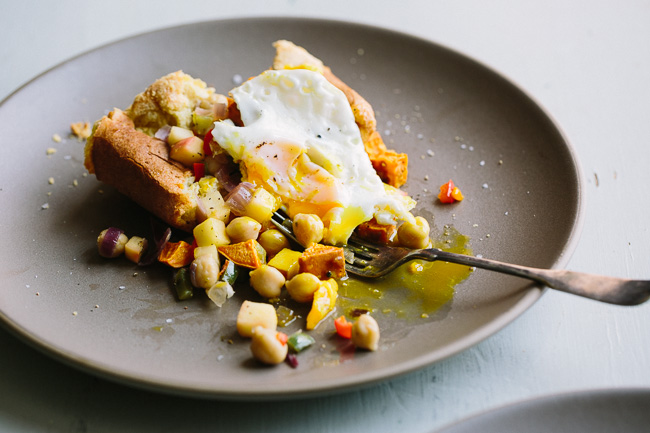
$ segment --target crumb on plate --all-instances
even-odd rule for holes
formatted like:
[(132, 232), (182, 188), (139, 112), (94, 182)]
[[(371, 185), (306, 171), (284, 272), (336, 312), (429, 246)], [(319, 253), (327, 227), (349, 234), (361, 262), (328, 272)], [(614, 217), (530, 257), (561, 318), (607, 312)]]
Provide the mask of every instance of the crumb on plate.
[(81, 140), (87, 139), (91, 133), (91, 127), (89, 122), (77, 122), (72, 124), (71, 122), (70, 127), (72, 134)]

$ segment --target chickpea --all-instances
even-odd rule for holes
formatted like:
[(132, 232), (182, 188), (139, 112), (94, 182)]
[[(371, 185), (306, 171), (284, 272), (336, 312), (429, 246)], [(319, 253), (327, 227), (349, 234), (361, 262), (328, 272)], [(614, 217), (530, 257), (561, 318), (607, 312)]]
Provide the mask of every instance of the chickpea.
[(270, 229), (263, 232), (259, 235), (258, 241), (261, 245), (266, 251), (268, 256), (273, 256), (283, 249), (289, 247), (289, 242), (287, 238), (283, 233), (278, 230), (274, 229)]
[(232, 243), (237, 243), (246, 241), (252, 239), (257, 239), (262, 226), (259, 222), (247, 216), (241, 216), (233, 219), (226, 228), (226, 232)]
[(220, 270), (219, 261), (213, 254), (203, 254), (196, 258), (195, 258), (190, 266), (190, 275), (192, 284), (197, 287), (208, 289), (217, 283)]
[(320, 286), (320, 279), (313, 274), (305, 272), (306, 273), (299, 273), (286, 283), (287, 290), (292, 299), (298, 302), (306, 303), (312, 301), (314, 294)]
[(359, 348), (375, 351), (378, 349), (378, 343), (380, 335), (379, 327), (375, 319), (368, 314), (362, 314), (352, 326), (351, 335), (352, 342)]
[(288, 352), (288, 345), (281, 342), (277, 337), (278, 332), (275, 330), (265, 328), (261, 326), (257, 326), (253, 329), (251, 345), (250, 347), (253, 355), (256, 359), (266, 364), (278, 364), (284, 361)]
[(321, 219), (316, 214), (296, 214), (293, 220), (293, 228), (294, 234), (301, 245), (308, 248), (311, 244), (320, 242), (323, 238), (324, 230), (324, 225)]
[(418, 249), (426, 248), (430, 242), (429, 233), (430, 229), (429, 224), (425, 218), (419, 216), (415, 218), (415, 222), (405, 222), (398, 227), (398, 239), (401, 246), (409, 248)]
[(281, 272), (277, 269), (268, 265), (263, 265), (258, 268), (250, 272), (250, 285), (262, 296), (266, 298), (274, 298), (280, 296), (281, 290), (285, 283), (285, 278)]

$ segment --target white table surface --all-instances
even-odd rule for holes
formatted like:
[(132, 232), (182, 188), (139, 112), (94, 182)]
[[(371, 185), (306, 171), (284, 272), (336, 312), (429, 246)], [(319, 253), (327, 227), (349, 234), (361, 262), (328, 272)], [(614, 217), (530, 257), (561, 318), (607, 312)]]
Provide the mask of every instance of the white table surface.
[[(2, 64), (0, 100), (40, 73), (77, 54), (124, 37), (177, 24), (221, 18), (253, 16), (302, 16), (350, 20), (404, 31), (454, 48), (500, 71), (529, 92), (556, 118), (575, 148), (584, 172), (585, 216), (582, 237), (567, 267), (575, 270), (635, 278), (650, 278), (650, 195), (648, 191), (650, 151), (650, 1), (644, 0), (612, 1), (599, 0), (489, 1), (373, 1), (333, 0), (318, 2), (304, 0), (228, 1), (68, 1), (0, 0), (0, 60)], [(461, 354), (411, 374), (367, 388), (334, 396), (286, 402), (249, 403), (194, 400), (142, 391), (96, 378), (49, 359), (0, 328), (0, 431), (31, 432), (199, 431), (260, 432), (428, 432), (476, 413), (512, 402), (562, 392), (603, 388), (650, 387), (650, 304), (631, 308), (610, 306), (549, 290), (530, 310), (500, 332)]]

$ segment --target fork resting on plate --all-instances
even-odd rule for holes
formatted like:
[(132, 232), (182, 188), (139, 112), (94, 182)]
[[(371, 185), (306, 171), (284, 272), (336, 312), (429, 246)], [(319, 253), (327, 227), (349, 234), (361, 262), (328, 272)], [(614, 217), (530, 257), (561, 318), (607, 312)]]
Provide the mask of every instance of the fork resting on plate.
[[(346, 271), (350, 274), (365, 278), (377, 278), (387, 274), (405, 262), (415, 259), (423, 259), (429, 261), (442, 261), (484, 269), (525, 278), (557, 290), (612, 304), (623, 305), (639, 305), (650, 298), (650, 280), (635, 280), (590, 274), (558, 269), (543, 269), (523, 266), (477, 257), (444, 251), (436, 248), (424, 249), (410, 249), (406, 248), (374, 245), (352, 236), (344, 247), (346, 262)], [(277, 228), (294, 242), (300, 245), (293, 233), (291, 220), (281, 212), (275, 212), (271, 220)]]

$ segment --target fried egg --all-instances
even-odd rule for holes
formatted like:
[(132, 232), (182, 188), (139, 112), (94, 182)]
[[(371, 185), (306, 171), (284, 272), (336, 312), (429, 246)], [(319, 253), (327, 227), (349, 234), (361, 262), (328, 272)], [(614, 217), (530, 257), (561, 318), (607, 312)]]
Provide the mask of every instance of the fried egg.
[(320, 73), (304, 69), (287, 70), (268, 70), (232, 90), (231, 94), (241, 114), (242, 126), (237, 126), (230, 120), (216, 122), (212, 134), (214, 141), (240, 164), (243, 179), (265, 189), (277, 197), (286, 207), (291, 218), (299, 213), (311, 213), (320, 216), (326, 227), (326, 242), (335, 245), (344, 244), (357, 226), (375, 216), (381, 221), (412, 220), (410, 211), (416, 203), (404, 193), (383, 183), (373, 168), (366, 152), (351, 108), (344, 94), (324, 78)]

